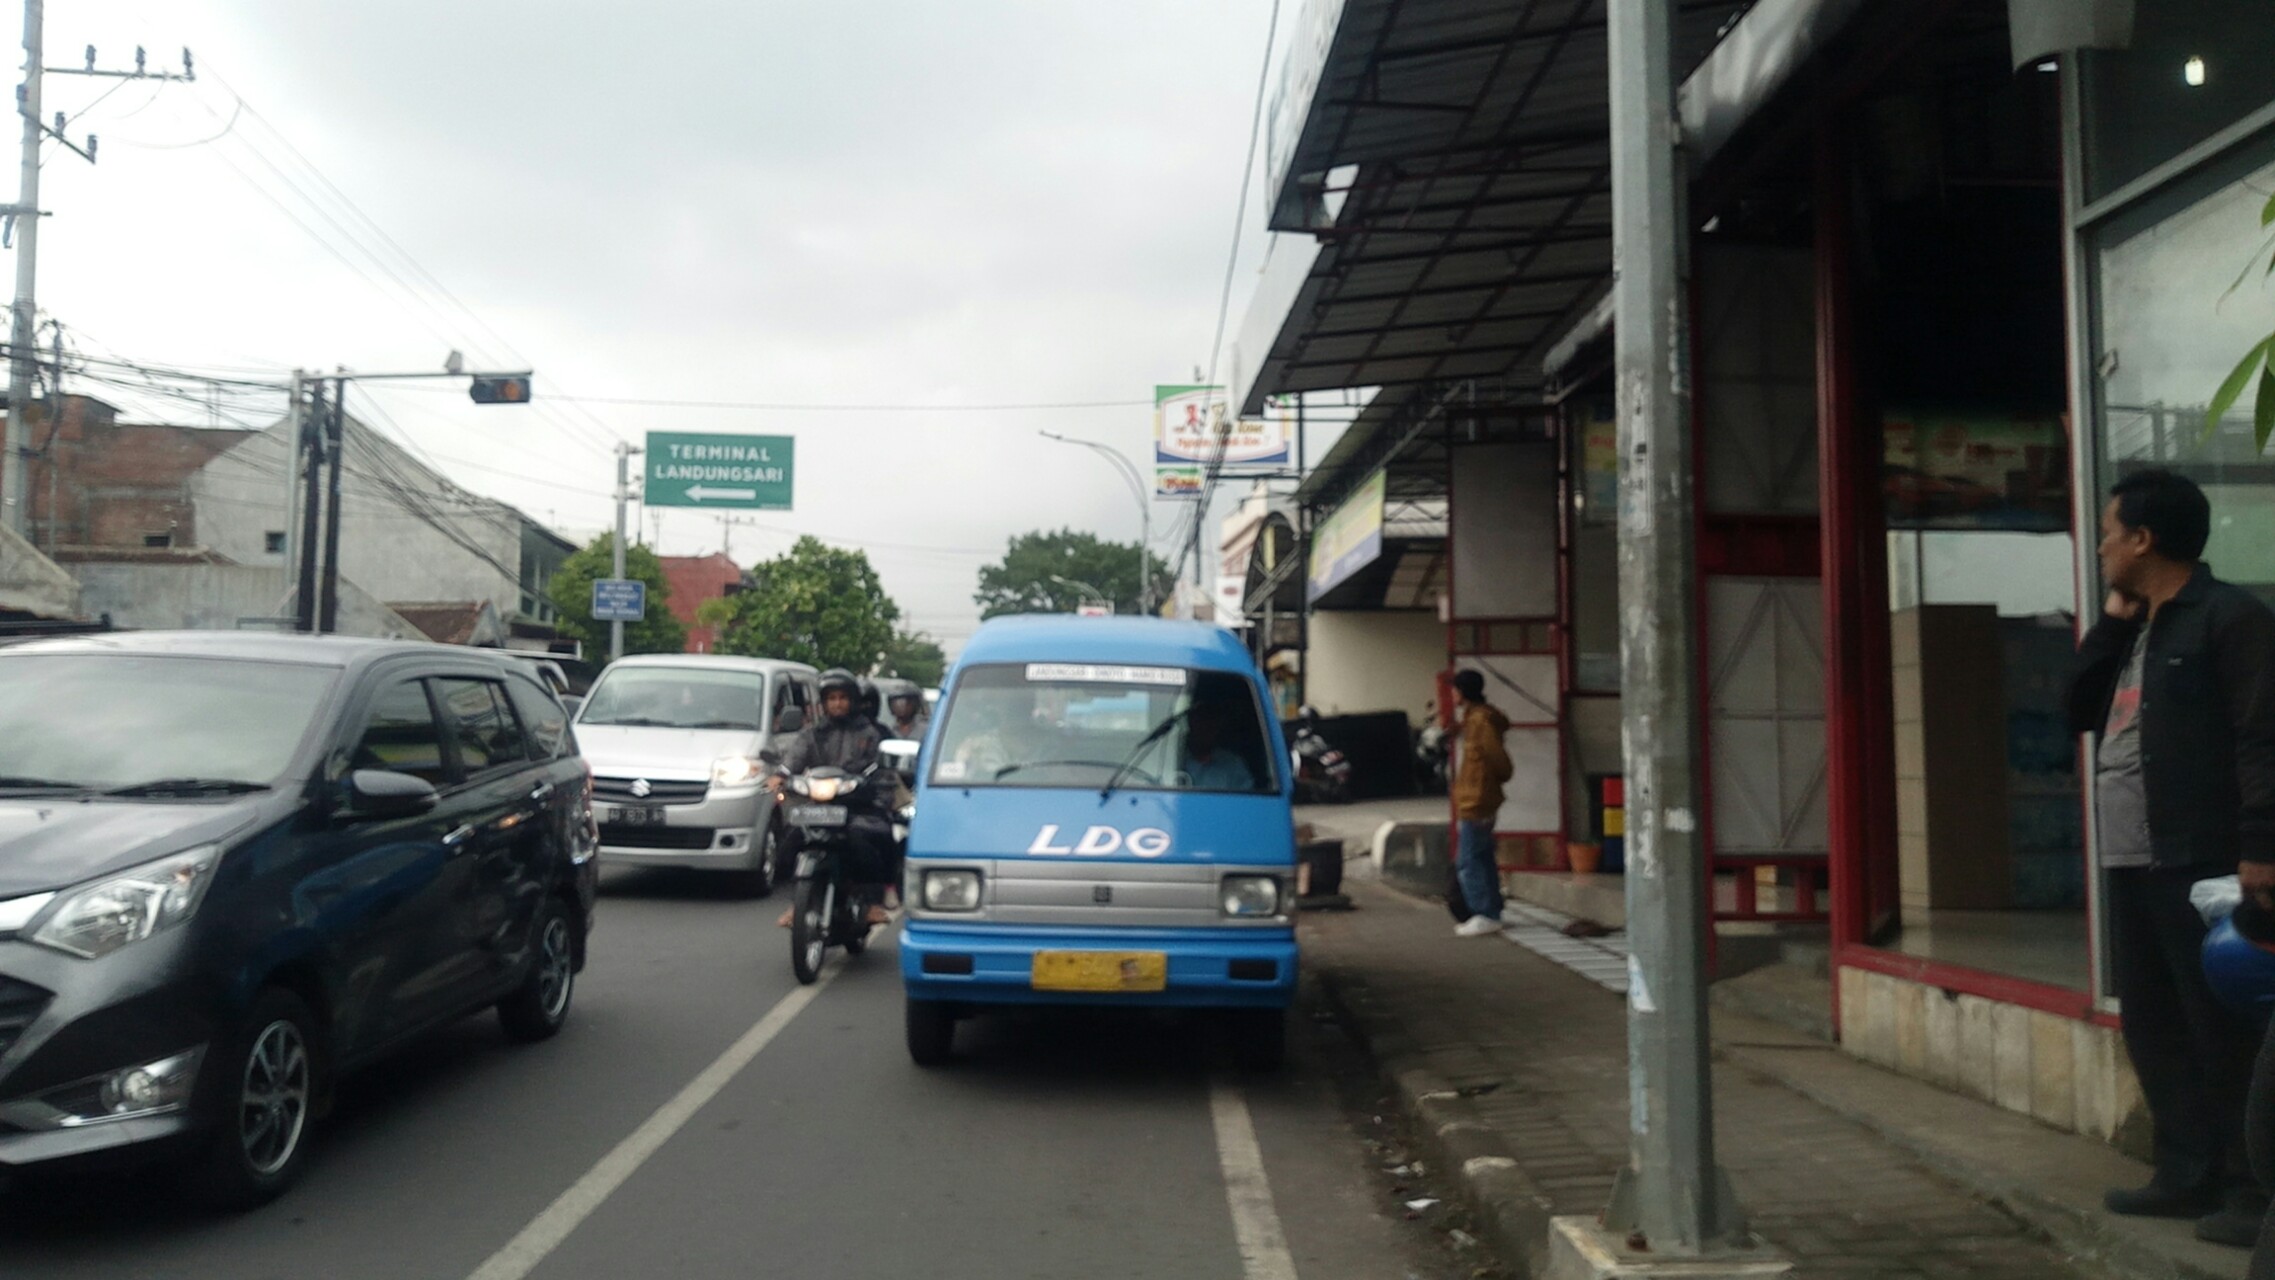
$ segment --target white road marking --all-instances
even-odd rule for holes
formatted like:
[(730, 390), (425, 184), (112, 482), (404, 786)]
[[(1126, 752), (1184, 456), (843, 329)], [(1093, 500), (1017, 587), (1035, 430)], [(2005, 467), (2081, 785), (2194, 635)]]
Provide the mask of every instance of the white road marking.
[(826, 967), (815, 984), (794, 989), (671, 1099), (667, 1101), (472, 1274), (469, 1280), (523, 1280), (696, 1114), (719, 1093), (819, 994), (838, 972), (839, 966)]
[(1239, 1089), (1220, 1082), (1212, 1084), (1210, 1102), (1221, 1169), (1246, 1280), (1296, 1280), (1297, 1274), (1276, 1210), (1251, 1118)]

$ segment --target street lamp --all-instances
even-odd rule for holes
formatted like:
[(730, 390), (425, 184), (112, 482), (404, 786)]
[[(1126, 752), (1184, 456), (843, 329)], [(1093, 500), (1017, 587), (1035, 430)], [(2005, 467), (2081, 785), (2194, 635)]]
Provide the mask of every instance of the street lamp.
[(1090, 584), (1061, 575), (1053, 574), (1047, 576), (1050, 581), (1075, 590), (1086, 598), (1086, 603), (1093, 601), (1111, 613), (1113, 609), (1112, 603), (1103, 592)]
[(1129, 486), (1139, 505), (1141, 517), (1139, 592), (1139, 611), (1145, 615), (1153, 612), (1153, 593), (1150, 554), (1151, 496), (1138, 469), (1119, 451), (1097, 442), (1073, 438), (1057, 432), (1045, 430), (1038, 433), (1045, 438), (1087, 448), (1109, 460)]

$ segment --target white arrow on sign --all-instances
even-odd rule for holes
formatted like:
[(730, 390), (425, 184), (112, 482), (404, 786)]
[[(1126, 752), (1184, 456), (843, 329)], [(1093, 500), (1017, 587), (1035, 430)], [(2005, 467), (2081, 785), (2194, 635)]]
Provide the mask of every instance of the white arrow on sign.
[(696, 485), (685, 490), (687, 496), (694, 501), (699, 502), (715, 499), (736, 499), (750, 501), (755, 501), (757, 497), (756, 489), (728, 489)]

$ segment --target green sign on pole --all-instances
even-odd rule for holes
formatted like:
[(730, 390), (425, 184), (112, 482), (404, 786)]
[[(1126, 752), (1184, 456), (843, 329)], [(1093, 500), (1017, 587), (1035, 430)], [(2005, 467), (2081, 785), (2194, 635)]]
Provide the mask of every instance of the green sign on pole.
[(646, 438), (643, 502), (650, 507), (691, 507), (725, 509), (790, 509), (792, 505), (794, 437), (650, 432)]

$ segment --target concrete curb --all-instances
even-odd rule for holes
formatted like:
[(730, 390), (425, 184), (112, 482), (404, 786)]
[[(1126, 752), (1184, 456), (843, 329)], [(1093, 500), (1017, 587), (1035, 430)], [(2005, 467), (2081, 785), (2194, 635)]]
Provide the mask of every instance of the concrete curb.
[(1364, 998), (1364, 978), (1342, 971), (1314, 970), (1319, 990), (1342, 1022), (1353, 1031), (1413, 1127), (1423, 1158), (1455, 1180), (1488, 1250), (1516, 1276), (1529, 1279), (1546, 1275), (1553, 1205), (1521, 1167), (1495, 1130), (1481, 1120), (1471, 1103), (1427, 1066), (1397, 1021), (1374, 1012)]

